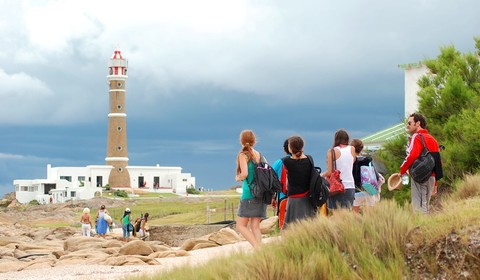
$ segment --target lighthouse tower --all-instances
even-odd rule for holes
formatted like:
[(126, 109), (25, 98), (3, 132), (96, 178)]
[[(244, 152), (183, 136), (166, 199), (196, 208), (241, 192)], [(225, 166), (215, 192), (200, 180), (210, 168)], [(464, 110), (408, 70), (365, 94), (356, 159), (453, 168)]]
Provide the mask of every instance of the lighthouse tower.
[(109, 74), (107, 77), (109, 84), (109, 110), (108, 119), (109, 119), (106, 164), (113, 166), (109, 176), (109, 180), (108, 184), (112, 187), (130, 187), (130, 176), (127, 169), (128, 163), (127, 135), (126, 124), (126, 111), (125, 104), (127, 73), (128, 64), (126, 59), (122, 57), (120, 50), (115, 50), (113, 55), (108, 64)]

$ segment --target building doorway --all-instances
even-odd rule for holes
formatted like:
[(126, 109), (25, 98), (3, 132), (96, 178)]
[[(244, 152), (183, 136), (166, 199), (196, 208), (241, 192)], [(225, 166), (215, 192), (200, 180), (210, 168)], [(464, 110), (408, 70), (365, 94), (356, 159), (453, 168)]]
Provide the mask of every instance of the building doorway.
[(139, 176), (138, 179), (138, 187), (141, 188), (145, 187), (146, 186), (145, 182), (146, 183), (144, 180), (144, 177), (143, 176)]
[(101, 176), (97, 176), (96, 179), (96, 186), (98, 187), (102, 187), (103, 185), (103, 177)]

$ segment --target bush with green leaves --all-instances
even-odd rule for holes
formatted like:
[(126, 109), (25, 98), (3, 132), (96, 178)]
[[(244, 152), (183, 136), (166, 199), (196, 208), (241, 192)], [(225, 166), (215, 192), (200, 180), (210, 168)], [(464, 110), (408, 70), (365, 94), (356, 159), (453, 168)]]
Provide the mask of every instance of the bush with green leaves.
[[(446, 149), (441, 154), (444, 178), (438, 182), (439, 186), (454, 186), (456, 181), (463, 178), (465, 174), (474, 174), (480, 171), (480, 131), (478, 127), (480, 119), (480, 38), (474, 38), (476, 51), (463, 54), (452, 46), (440, 47), (440, 53), (436, 59), (428, 59), (423, 62), (428, 68), (428, 73), (419, 79), (418, 84), (420, 88), (418, 93), (419, 101), (419, 112), (425, 115), (427, 119), (427, 129), (437, 140), (440, 145), (444, 145)], [(407, 143), (407, 137), (401, 136), (386, 143), (381, 150), (377, 152), (379, 158), (387, 167), (390, 173), (398, 172), (400, 165), (405, 157), (405, 147)], [(397, 201), (402, 202), (408, 198), (409, 187), (393, 194), (383, 192), (381, 196), (393, 196)]]
[(40, 205), (40, 203), (36, 200), (32, 200), (27, 204), (32, 205)]
[(187, 190), (186, 190), (188, 194), (199, 194), (202, 193), (195, 188), (187, 188)]
[(123, 197), (128, 197), (128, 193), (124, 190), (115, 190), (114, 192), (114, 196)]

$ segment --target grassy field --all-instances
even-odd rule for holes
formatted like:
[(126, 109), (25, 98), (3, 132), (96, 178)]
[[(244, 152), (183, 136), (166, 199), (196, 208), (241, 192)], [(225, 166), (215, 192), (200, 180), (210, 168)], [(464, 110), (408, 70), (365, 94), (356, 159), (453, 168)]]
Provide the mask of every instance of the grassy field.
[[(240, 196), (239, 194), (233, 191), (218, 191), (185, 197), (172, 194), (157, 194), (153, 193), (141, 194), (135, 198), (125, 198), (124, 202), (130, 202), (132, 206), (128, 206), (132, 212), (132, 218), (134, 219), (147, 212), (149, 213), (149, 225), (181, 224), (186, 225), (212, 223), (235, 220)], [(124, 206), (109, 208), (108, 210), (114, 219), (118, 221), (121, 217), (125, 208)], [(273, 210), (269, 210), (269, 216), (274, 215)]]
[(225, 258), (217, 259), (199, 267), (182, 267), (163, 274), (159, 274), (151, 278), (139, 277), (134, 279), (476, 279), (480, 273), (480, 249), (478, 245), (480, 238), (480, 176), (468, 176), (451, 195), (445, 196), (430, 215), (414, 213), (409, 205), (401, 207), (391, 200), (384, 200), (361, 215), (348, 211), (338, 211), (328, 218), (319, 216), (292, 226), (283, 233), (280, 241), (266, 244), (260, 249), (251, 254), (236, 254)]

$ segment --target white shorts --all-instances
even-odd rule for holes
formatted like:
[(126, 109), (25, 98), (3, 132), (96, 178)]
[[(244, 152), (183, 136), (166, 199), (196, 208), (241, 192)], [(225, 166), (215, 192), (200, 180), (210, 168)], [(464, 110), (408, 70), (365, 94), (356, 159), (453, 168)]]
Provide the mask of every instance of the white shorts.
[(374, 206), (375, 202), (377, 201), (376, 198), (377, 195), (370, 195), (364, 191), (360, 192), (355, 193), (355, 198), (353, 204), (353, 206)]

